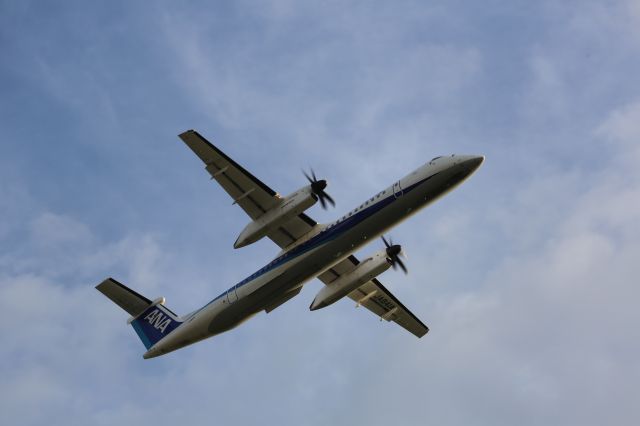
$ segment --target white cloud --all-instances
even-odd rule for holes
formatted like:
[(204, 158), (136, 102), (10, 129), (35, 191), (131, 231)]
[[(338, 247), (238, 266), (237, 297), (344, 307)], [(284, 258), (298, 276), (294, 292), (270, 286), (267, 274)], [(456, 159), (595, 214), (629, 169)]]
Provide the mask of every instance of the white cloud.
[(4, 315), (0, 330), (4, 342), (0, 349), (1, 358), (12, 362), (4, 363), (0, 370), (4, 378), (0, 409), (7, 418), (20, 419), (20, 424), (39, 424), (46, 419), (74, 424), (100, 423), (100, 417), (106, 415), (100, 408), (118, 392), (122, 401), (133, 400), (134, 396), (129, 391), (117, 389), (129, 373), (133, 363), (139, 362), (143, 346), (125, 322), (127, 315), (93, 288), (110, 273), (154, 298), (173, 273), (165, 273), (173, 268), (162, 254), (157, 242), (150, 236), (134, 235), (112, 242), (99, 241), (86, 225), (67, 216), (45, 212), (32, 222), (33, 239), (27, 239), (19, 251), (3, 255), (3, 265), (20, 265), (5, 269), (0, 277), (0, 309)]
[(4, 176), (0, 181), (0, 209), (3, 215), (3, 219), (0, 223), (0, 238), (10, 238), (12, 233), (16, 232), (15, 225), (28, 214), (31, 207), (35, 204), (29, 193), (25, 190), (24, 186), (8, 176)]
[[(598, 127), (598, 135), (599, 135), (615, 145), (611, 148), (619, 153), (619, 161), (626, 163), (626, 168), (634, 172), (633, 163), (640, 159), (640, 145), (638, 142), (640, 139), (640, 102), (635, 103), (631, 103), (613, 111), (604, 123)], [(631, 175), (637, 177), (635, 173)]]
[(31, 238), (36, 245), (49, 246), (55, 246), (72, 244), (82, 246), (91, 242), (92, 236), (87, 226), (64, 216), (46, 212), (35, 219), (31, 226)]
[[(267, 181), (298, 187), (290, 179), (307, 161), (332, 179), (331, 193), (342, 202), (338, 211), (349, 208), (363, 192), (372, 192), (440, 151), (481, 146), (475, 141), (495, 140), (483, 147), (495, 153), (468, 183), (392, 233), (408, 252), (409, 277), (388, 271), (381, 280), (432, 328), (420, 341), (345, 300), (313, 314), (307, 308), (320, 283), (310, 283), (299, 296), (269, 315), (259, 314), (235, 330), (158, 359), (142, 361), (143, 346), (125, 322), (127, 315), (92, 287), (110, 274), (149, 297), (167, 296), (169, 306), (180, 314), (194, 308), (261, 265), (274, 251), (268, 244), (232, 252), (217, 214), (233, 215), (221, 190), (206, 194), (215, 210), (190, 221), (189, 205), (171, 211), (186, 215), (170, 233), (157, 223), (132, 231), (123, 224), (117, 237), (93, 217), (57, 210), (13, 181), (0, 180), (1, 239), (0, 269), (1, 355), (0, 413), (13, 424), (127, 424), (152, 420), (156, 424), (196, 423), (367, 424), (632, 424), (640, 416), (634, 398), (639, 372), (637, 261), (640, 255), (638, 144), (640, 108), (630, 84), (621, 92), (612, 84), (634, 75), (634, 65), (624, 61), (632, 47), (615, 29), (622, 19), (605, 7), (548, 6), (544, 11), (529, 10), (540, 29), (523, 28), (484, 40), (489, 28), (505, 28), (522, 18), (481, 9), (422, 9), (419, 4), (301, 6), (293, 1), (239, 8), (167, 9), (157, 39), (162, 65), (141, 62), (140, 66), (173, 72), (176, 93), (186, 87), (189, 96), (173, 100), (179, 109), (202, 105), (202, 118), (230, 137), (230, 152)], [(82, 117), (93, 113), (76, 81), (98, 100), (105, 89), (85, 70), (67, 73), (76, 63), (61, 55), (62, 64), (45, 62), (40, 72), (54, 97)], [(122, 101), (136, 111), (129, 127), (176, 118), (145, 114), (145, 107), (165, 101), (148, 88), (144, 104), (126, 95)], [(118, 28), (136, 45), (147, 21), (118, 15)], [(518, 72), (503, 72), (501, 60), (515, 67), (513, 49), (533, 53)], [(510, 112), (496, 107), (490, 94), (508, 92)], [(206, 236), (197, 241), (175, 244), (181, 232)], [(130, 145), (126, 155), (148, 159), (148, 150)], [(117, 132), (101, 134), (107, 127), (87, 124), (107, 141)], [(176, 193), (161, 187), (157, 192), (175, 203)], [(104, 57), (106, 74), (121, 58)], [(467, 122), (478, 134), (465, 144)], [(594, 61), (579, 61), (592, 45)], [(138, 175), (161, 185), (152, 173)], [(97, 27), (107, 40), (109, 28)], [(96, 55), (109, 52), (96, 45)]]
[[(493, 262), (484, 254), (490, 273), (472, 290), (440, 296), (431, 315), (432, 329), (429, 348), (407, 354), (412, 359), (370, 385), (374, 389), (384, 388), (384, 383), (394, 381), (393, 374), (402, 374), (411, 389), (404, 393), (404, 408), (426, 403), (431, 421), (465, 423), (481, 420), (483, 424), (504, 424), (517, 415), (520, 423), (600, 424), (606, 421), (632, 425), (640, 412), (627, 396), (633, 394), (640, 372), (635, 361), (640, 354), (640, 341), (633, 325), (640, 322), (640, 314), (635, 306), (640, 294), (635, 278), (640, 274), (640, 235), (637, 224), (639, 202), (637, 179), (640, 174), (635, 166), (619, 164), (621, 149), (614, 151), (598, 165), (598, 172), (584, 171), (580, 177), (589, 183), (585, 186), (566, 186), (563, 174), (540, 177), (543, 181), (562, 183), (554, 189), (561, 195), (547, 200), (544, 195), (554, 191), (553, 186), (533, 184), (519, 192), (517, 203), (528, 207), (522, 210), (506, 204), (497, 207), (505, 211), (509, 221), (520, 224), (521, 230), (515, 229), (505, 243), (512, 248), (518, 247), (519, 233), (531, 224), (531, 216), (542, 215), (544, 226), (536, 227), (525, 250), (515, 250), (506, 257)], [(366, 407), (376, 398), (368, 393), (356, 398), (358, 407)], [(391, 350), (378, 368), (393, 363), (399, 355)], [(620, 112), (614, 112), (603, 127), (619, 122)], [(429, 400), (455, 402), (453, 406), (430, 405)], [(381, 424), (392, 419), (384, 417), (360, 420)], [(623, 108), (623, 117), (631, 117), (630, 108)], [(546, 203), (552, 204), (554, 208), (535, 207)], [(630, 143), (636, 137), (625, 132)], [(627, 120), (624, 124), (613, 127), (627, 129)]]
[[(460, 125), (442, 111), (455, 107), (464, 91), (470, 88), (482, 67), (482, 58), (479, 50), (469, 46), (414, 40), (403, 26), (385, 27), (390, 11), (366, 9), (362, 14), (340, 15), (328, 21), (317, 20), (303, 28), (295, 20), (287, 22), (299, 33), (299, 42), (287, 38), (278, 24), (268, 21), (264, 25), (273, 32), (255, 44), (248, 44), (241, 38), (233, 38), (224, 43), (212, 37), (206, 26), (185, 26), (185, 22), (202, 19), (185, 13), (165, 12), (166, 36), (179, 60), (180, 81), (211, 120), (229, 129), (241, 129), (259, 134), (269, 130), (279, 135), (279, 140), (255, 141), (255, 149), (265, 150), (265, 155), (272, 154), (262, 146), (269, 143), (287, 146), (292, 156), (310, 158), (329, 163), (339, 179), (348, 184), (354, 157), (366, 162), (379, 157), (389, 158), (389, 162), (374, 169), (363, 169), (363, 181), (378, 181), (388, 166), (393, 173), (405, 172), (397, 164), (406, 160), (409, 152), (422, 152), (419, 162), (425, 162), (437, 154), (425, 148), (426, 140), (444, 144), (450, 131)], [(327, 157), (323, 154), (340, 148), (341, 155)], [(416, 25), (418, 18), (402, 14), (404, 18)], [(318, 13), (332, 15), (330, 8), (322, 8)], [(392, 48), (402, 39), (403, 49)], [(397, 149), (397, 142), (402, 141), (403, 150)], [(427, 14), (424, 19), (436, 19)], [(275, 12), (277, 22), (281, 14)], [(189, 79), (181, 78), (188, 73)]]

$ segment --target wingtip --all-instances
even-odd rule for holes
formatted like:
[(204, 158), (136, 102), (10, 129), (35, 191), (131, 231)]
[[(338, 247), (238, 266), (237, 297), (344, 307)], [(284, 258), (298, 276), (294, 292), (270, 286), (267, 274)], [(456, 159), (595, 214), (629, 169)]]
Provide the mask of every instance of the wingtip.
[(105, 284), (109, 282), (110, 281), (116, 281), (112, 279), (114, 278), (108, 277), (107, 277), (95, 286), (95, 290), (96, 289), (99, 291), (101, 291), (101, 288), (105, 286)]
[(184, 131), (178, 135), (181, 139), (189, 134), (193, 133), (196, 131), (192, 129), (189, 129)]

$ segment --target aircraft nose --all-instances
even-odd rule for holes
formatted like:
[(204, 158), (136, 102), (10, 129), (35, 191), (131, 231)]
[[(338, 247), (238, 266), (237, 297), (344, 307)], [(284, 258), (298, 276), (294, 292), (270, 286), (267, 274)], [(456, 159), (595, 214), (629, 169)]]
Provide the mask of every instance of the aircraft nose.
[(464, 167), (468, 169), (469, 173), (471, 173), (475, 171), (484, 161), (485, 157), (481, 155), (468, 155), (461, 163)]

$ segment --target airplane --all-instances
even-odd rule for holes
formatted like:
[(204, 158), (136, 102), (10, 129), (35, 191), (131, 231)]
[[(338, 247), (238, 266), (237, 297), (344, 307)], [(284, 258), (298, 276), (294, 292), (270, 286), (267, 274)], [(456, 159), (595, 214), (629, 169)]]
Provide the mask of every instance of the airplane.
[[(299, 294), (304, 284), (317, 276), (325, 285), (310, 304), (310, 311), (322, 309), (347, 296), (383, 320), (394, 322), (419, 338), (430, 329), (404, 306), (376, 277), (390, 268), (407, 270), (400, 257), (402, 248), (383, 237), (384, 233), (456, 187), (477, 170), (484, 160), (484, 155), (453, 155), (436, 157), (366, 200), (349, 212), (331, 223), (319, 224), (304, 212), (318, 202), (325, 208), (328, 204), (335, 205), (333, 198), (326, 192), (327, 181), (305, 173), (308, 184), (283, 197), (249, 172), (194, 130), (188, 130), (178, 136), (202, 161), (210, 175), (251, 218), (235, 242), (234, 248), (241, 248), (267, 237), (281, 248), (279, 254), (262, 268), (222, 293), (202, 307), (184, 316), (179, 316), (165, 306), (165, 298), (148, 299), (112, 278), (106, 279), (95, 287), (130, 315), (129, 321), (147, 350), (143, 355), (144, 359), (160, 356), (232, 329), (261, 311), (270, 312)], [(362, 261), (352, 253), (381, 236), (385, 247)]]

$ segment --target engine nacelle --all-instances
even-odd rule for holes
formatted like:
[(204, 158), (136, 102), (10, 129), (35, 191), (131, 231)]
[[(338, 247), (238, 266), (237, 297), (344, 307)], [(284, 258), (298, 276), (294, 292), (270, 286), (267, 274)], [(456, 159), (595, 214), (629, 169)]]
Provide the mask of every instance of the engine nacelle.
[(310, 307), (312, 311), (326, 307), (334, 303), (362, 285), (379, 275), (391, 267), (391, 261), (385, 249), (362, 261), (353, 271), (343, 275), (323, 288), (315, 297)]
[(315, 204), (318, 200), (317, 196), (313, 193), (310, 186), (306, 186), (280, 200), (280, 203), (255, 220), (248, 224), (240, 234), (234, 244), (234, 248), (240, 248), (256, 242), (294, 217), (300, 214)]

